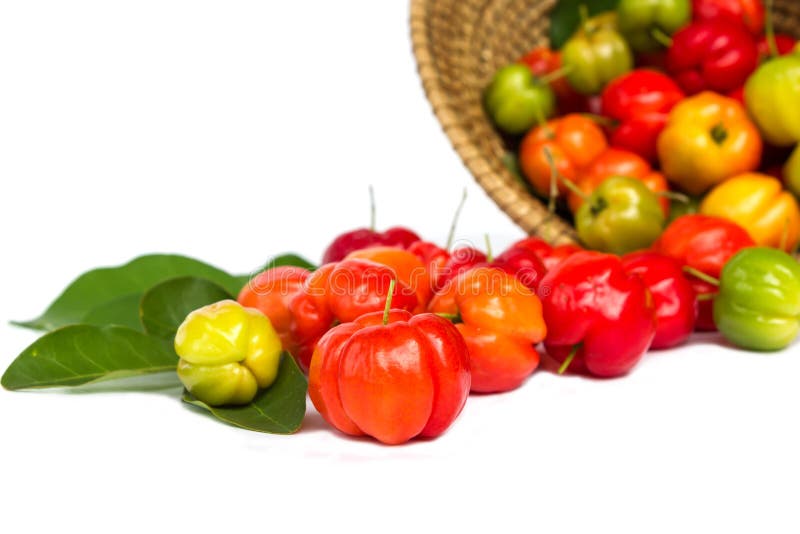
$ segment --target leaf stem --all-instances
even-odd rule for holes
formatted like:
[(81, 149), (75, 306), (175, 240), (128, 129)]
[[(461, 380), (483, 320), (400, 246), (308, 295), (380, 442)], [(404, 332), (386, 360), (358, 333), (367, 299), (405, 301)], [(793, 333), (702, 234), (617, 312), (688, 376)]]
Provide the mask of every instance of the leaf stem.
[(560, 174), (556, 167), (552, 153), (549, 149), (549, 147), (545, 147), (543, 150), (549, 165), (552, 173), (555, 173), (559, 180), (573, 193), (580, 197), (584, 201), (588, 201), (590, 196), (582, 190), (572, 181)]
[(581, 113), (582, 116), (591, 120), (597, 124), (604, 127), (613, 128), (619, 125), (619, 121), (602, 115), (591, 113)]
[(570, 352), (567, 357), (564, 361), (559, 368), (557, 372), (560, 375), (564, 374), (574, 359), (578, 352), (582, 346), (582, 342), (573, 346)]
[(555, 137), (555, 133), (549, 125), (546, 119), (540, 106), (535, 107), (535, 113), (537, 125), (543, 130), (545, 134), (548, 139), (552, 139)]
[(589, 20), (589, 10), (588, 6), (584, 3), (583, 3), (578, 6), (579, 19), (581, 28), (586, 32), (586, 26)]
[(459, 313), (452, 314), (450, 313), (439, 312), (434, 314), (438, 316), (451, 321), (452, 322), (457, 323), (462, 321), (461, 317)]
[(683, 267), (683, 271), (705, 282), (717, 287), (721, 284), (718, 279), (690, 266), (687, 265)]
[(374, 189), (372, 185), (369, 185), (370, 207), (370, 230), (374, 232), (376, 228), (376, 205), (375, 200)]
[(467, 189), (466, 186), (463, 190), (461, 199), (454, 214), (449, 231), (448, 236), (445, 247), (445, 250), (449, 251), (453, 243), (456, 229), (459, 218), (464, 205), (467, 198)]
[(559, 191), (558, 186), (558, 172), (553, 162), (551, 153), (549, 149), (545, 147), (545, 154), (550, 164), (551, 175), (550, 180), (550, 197), (548, 201), (548, 209), (549, 215), (553, 215), (555, 212), (557, 199)]
[(688, 204), (692, 201), (689, 196), (685, 194), (673, 191), (659, 191), (655, 193), (657, 197), (661, 197), (676, 201), (684, 204)]
[(650, 30), (650, 34), (654, 40), (666, 48), (670, 48), (672, 46), (673, 40), (671, 36), (658, 27), (652, 27)]
[(765, 34), (771, 58), (777, 57), (779, 53), (775, 36), (773, 15), (774, 7), (774, 0), (766, 0), (765, 27)]
[(568, 66), (563, 66), (553, 71), (539, 77), (538, 80), (540, 83), (547, 84), (558, 80), (568, 75), (575, 68), (571, 65), (566, 65)]
[(382, 322), (384, 326), (388, 324), (389, 317), (393, 295), (395, 289), (396, 283), (396, 279), (394, 278), (390, 281), (388, 293), (386, 299)]

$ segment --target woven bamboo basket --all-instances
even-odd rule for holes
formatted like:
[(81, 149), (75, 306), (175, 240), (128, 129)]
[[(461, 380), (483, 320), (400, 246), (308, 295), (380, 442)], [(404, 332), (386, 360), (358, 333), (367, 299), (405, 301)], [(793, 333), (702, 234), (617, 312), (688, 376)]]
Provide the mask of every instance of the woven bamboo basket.
[[(533, 47), (548, 44), (549, 12), (556, 0), (411, 0), (410, 26), (414, 53), (424, 88), (434, 112), (455, 149), (476, 180), (505, 213), (525, 231), (555, 244), (575, 242), (577, 237), (569, 222), (549, 213), (545, 205), (520, 184), (502, 161), (508, 149), (503, 139), (490, 122), (482, 107), (482, 93), (497, 69), (515, 61)], [(775, 0), (774, 20), (777, 31), (800, 36), (800, 0)]]

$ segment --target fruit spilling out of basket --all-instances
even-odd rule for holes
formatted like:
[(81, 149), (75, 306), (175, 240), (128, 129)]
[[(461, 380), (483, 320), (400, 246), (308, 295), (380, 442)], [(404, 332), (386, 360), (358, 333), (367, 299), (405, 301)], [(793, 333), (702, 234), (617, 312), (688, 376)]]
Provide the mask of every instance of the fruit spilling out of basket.
[(762, 3), (750, 0), (619, 0), (615, 10), (589, 17), (585, 6), (575, 5), (580, 21), (560, 50), (538, 47), (497, 71), (484, 93), (485, 109), (497, 128), (505, 134), (516, 158), (511, 166), (523, 184), (555, 210), (573, 221), (579, 239), (587, 248), (620, 254), (647, 247), (657, 240), (668, 223), (683, 214), (696, 212), (726, 219), (742, 226), (759, 245), (794, 251), (800, 239), (800, 210), (795, 196), (800, 193), (800, 46), (789, 35), (776, 35)]
[(586, 6), (576, 5), (580, 22), (559, 51), (537, 46), (513, 64), (498, 69), (484, 93), (485, 109), (498, 129), (505, 133), (516, 156), (513, 167), (521, 182), (551, 207), (571, 219), (583, 244), (592, 249), (620, 254), (647, 247), (657, 240), (668, 223), (683, 214), (695, 212), (726, 219), (742, 226), (758, 244), (793, 252), (800, 239), (800, 211), (795, 195), (800, 194), (800, 48), (789, 35), (775, 35), (761, 2), (734, 0), (619, 0), (615, 10), (589, 17)]

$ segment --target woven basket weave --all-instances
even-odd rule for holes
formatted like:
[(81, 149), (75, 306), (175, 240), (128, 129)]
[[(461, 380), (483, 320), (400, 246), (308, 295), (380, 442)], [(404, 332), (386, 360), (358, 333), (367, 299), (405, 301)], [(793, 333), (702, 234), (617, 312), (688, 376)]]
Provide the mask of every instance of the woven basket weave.
[[(546, 207), (518, 182), (504, 164), (502, 158), (508, 149), (484, 112), (482, 105), (482, 93), (497, 69), (515, 61), (533, 47), (546, 44), (549, 27), (548, 13), (556, 0), (411, 0), (411, 37), (421, 79), (432, 108), (455, 149), (476, 180), (511, 219), (530, 234), (539, 236), (555, 244), (574, 242), (577, 236), (569, 223), (549, 213)], [(775, 0), (774, 20), (777, 30), (800, 37), (800, 0)]]

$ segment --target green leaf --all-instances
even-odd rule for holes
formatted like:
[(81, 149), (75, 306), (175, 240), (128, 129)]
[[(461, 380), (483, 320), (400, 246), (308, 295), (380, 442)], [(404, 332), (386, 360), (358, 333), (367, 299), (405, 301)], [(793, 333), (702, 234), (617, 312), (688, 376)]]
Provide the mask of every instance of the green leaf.
[(589, 16), (593, 16), (603, 12), (616, 10), (619, 0), (559, 0), (550, 13), (550, 47), (556, 50), (560, 49), (578, 28), (580, 21), (579, 9), (581, 5), (585, 5), (588, 9)]
[(178, 359), (170, 343), (124, 327), (112, 326), (72, 325), (51, 332), (41, 337), (26, 349), (13, 361), (4, 374), (1, 381), (3, 387), (10, 390), (63, 386), (72, 386), (109, 379), (175, 370)]
[(215, 283), (204, 279), (193, 277), (182, 277), (163, 282), (155, 286), (146, 292), (142, 298), (140, 306), (141, 321), (146, 332), (157, 337), (170, 340), (174, 339), (177, 329), (189, 313), (203, 306), (223, 300), (233, 298), (227, 290)]
[(306, 259), (294, 253), (286, 253), (275, 257), (270, 260), (265, 267), (265, 270), (271, 268), (283, 266), (295, 266), (304, 268), (308, 270), (315, 270), (317, 267)]
[[(194, 259), (178, 255), (158, 255), (141, 256), (122, 266), (96, 269), (82, 275), (72, 282), (41, 316), (31, 321), (13, 323), (20, 326), (43, 330), (51, 330), (65, 325), (81, 323), (89, 313), (94, 322), (104, 322), (98, 312), (92, 311), (105, 306), (115, 307), (109, 303), (137, 294), (141, 294), (155, 284), (172, 278), (184, 276), (194, 276), (207, 279), (219, 284), (232, 294), (237, 294), (242, 286), (238, 278), (210, 265)], [(118, 317), (131, 312), (120, 312), (115, 309), (113, 316)]]
[(294, 266), (304, 268), (311, 271), (315, 270), (318, 267), (304, 258), (294, 253), (286, 253), (272, 258), (263, 268), (253, 273), (239, 276), (238, 280), (241, 288), (249, 283), (252, 277), (261, 272), (268, 269), (283, 266)]
[(252, 403), (242, 406), (211, 407), (192, 396), (188, 391), (184, 391), (183, 401), (208, 411), (215, 417), (229, 424), (253, 431), (280, 434), (291, 434), (300, 429), (305, 412), (306, 404), (307, 381), (294, 360), (288, 353), (284, 352), (282, 358), (277, 379), (272, 386), (258, 393)]
[(98, 326), (113, 325), (124, 326), (138, 331), (142, 331), (142, 325), (139, 316), (139, 304), (142, 297), (142, 293), (137, 293), (128, 295), (101, 304), (87, 313), (79, 323)]

